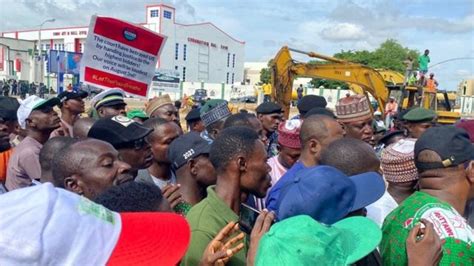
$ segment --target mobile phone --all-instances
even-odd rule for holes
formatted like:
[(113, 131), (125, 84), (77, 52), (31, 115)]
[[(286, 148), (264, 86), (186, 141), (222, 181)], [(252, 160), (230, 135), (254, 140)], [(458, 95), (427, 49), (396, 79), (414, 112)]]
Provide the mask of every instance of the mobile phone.
[(240, 207), (239, 228), (245, 233), (250, 235), (256, 221), (256, 220), (260, 213), (261, 212), (257, 210), (244, 203), (241, 203)]

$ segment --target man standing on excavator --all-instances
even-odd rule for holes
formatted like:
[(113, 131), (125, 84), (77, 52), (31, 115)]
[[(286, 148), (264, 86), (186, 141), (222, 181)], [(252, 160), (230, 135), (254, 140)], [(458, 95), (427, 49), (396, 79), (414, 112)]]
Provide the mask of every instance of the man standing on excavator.
[(367, 97), (360, 95), (354, 95), (343, 98), (341, 98), (336, 105), (336, 111), (338, 120), (343, 126), (346, 132), (346, 136), (354, 138), (359, 139), (371, 145), (373, 144), (373, 138), (374, 134), (372, 125), (373, 117)]

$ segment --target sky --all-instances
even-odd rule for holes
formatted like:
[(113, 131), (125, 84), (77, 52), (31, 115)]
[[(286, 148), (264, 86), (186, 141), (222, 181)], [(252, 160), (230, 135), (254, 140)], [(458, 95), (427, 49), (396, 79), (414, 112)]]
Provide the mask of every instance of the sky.
[[(326, 55), (332, 55), (342, 50), (374, 50), (387, 39), (395, 39), (405, 47), (422, 51), (429, 49), (432, 64), (455, 58), (471, 58), (441, 64), (431, 69), (440, 84), (440, 89), (454, 90), (462, 79), (474, 78), (474, 0), (433, 0), (427, 1), (415, 0), (286, 0), (166, 0), (162, 3), (172, 3), (176, 8), (176, 21), (185, 24), (205, 22), (211, 22), (235, 38), (246, 42), (245, 52), (246, 62), (257, 61), (265, 62), (274, 57), (277, 51), (284, 45), (302, 50), (315, 52)], [(89, 24), (90, 16), (95, 14), (114, 17), (137, 23), (145, 22), (145, 5), (158, 3), (162, 1), (126, 0), (0, 0), (0, 32), (36, 28), (44, 19), (55, 18), (55, 22), (48, 25), (52, 27), (85, 26)], [(306, 58), (295, 57), (301, 61)]]

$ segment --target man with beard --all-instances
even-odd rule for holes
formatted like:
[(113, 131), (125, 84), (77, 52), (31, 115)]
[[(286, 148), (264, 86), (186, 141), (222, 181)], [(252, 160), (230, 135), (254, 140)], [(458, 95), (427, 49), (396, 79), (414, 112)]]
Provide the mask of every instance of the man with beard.
[(146, 138), (153, 130), (146, 127), (124, 116), (119, 115), (111, 118), (103, 118), (94, 123), (88, 134), (88, 137), (98, 139), (109, 143), (119, 152), (121, 160), (127, 163), (131, 166), (131, 172), (133, 176), (137, 175), (138, 170), (147, 168), (151, 166), (153, 159), (151, 148)]
[(374, 134), (372, 124), (373, 118), (368, 99), (362, 95), (352, 95), (347, 97), (346, 97), (339, 100), (336, 106), (336, 111), (338, 120), (343, 126), (346, 132), (346, 136), (354, 138), (359, 139), (371, 145), (373, 144), (372, 142)]
[[(191, 242), (187, 252), (182, 262), (185, 265), (194, 265), (198, 264), (207, 245), (217, 234), (221, 228), (231, 221), (238, 221), (242, 202), (245, 202), (250, 193), (264, 198), (270, 185), (269, 173), (271, 168), (267, 163), (267, 156), (265, 145), (259, 139), (258, 135), (254, 130), (244, 127), (232, 127), (223, 130), (211, 146), (210, 159), (217, 173), (217, 182), (215, 186), (210, 186), (207, 190), (207, 197), (191, 209), (187, 216), (192, 231)], [(233, 256), (229, 261), (229, 265), (246, 265), (247, 246), (244, 249)]]
[(5, 185), (8, 190), (12, 190), (24, 187), (30, 186), (34, 180), (39, 181), (41, 174), (41, 169), (39, 161), (39, 152), (43, 145), (49, 138), (52, 132), (60, 126), (60, 119), (58, 115), (52, 108), (60, 103), (57, 97), (46, 100), (33, 95), (25, 99), (20, 106), (17, 112), (18, 122), (21, 128), (26, 130), (27, 135), (15, 149), (9, 161)]
[(89, 199), (93, 199), (99, 195), (109, 187), (127, 182), (132, 181), (133, 177), (130, 173), (131, 166), (119, 159), (119, 152), (109, 143), (96, 139), (85, 139), (78, 141), (62, 150), (54, 156), (53, 161), (54, 166), (52, 170), (54, 185), (85, 197)]
[(117, 115), (121, 115), (125, 116), (126, 112), (125, 110), (127, 105), (124, 101), (125, 94), (123, 90), (119, 88), (112, 89), (106, 90), (96, 95), (91, 101), (91, 105), (95, 110), (99, 118), (109, 118)]
[(10, 158), (13, 151), (10, 142), (10, 134), (14, 133), (17, 125), (17, 111), (19, 107), (19, 103), (15, 98), (9, 97), (0, 96), (0, 195), (4, 189), (3, 185), (5, 181), (8, 162)]
[(60, 102), (59, 106), (61, 111), (61, 127), (57, 130), (54, 131), (51, 135), (51, 137), (60, 136), (68, 136), (73, 137), (73, 126), (75, 122), (79, 119), (81, 114), (85, 111), (85, 105), (83, 99), (89, 95), (85, 91), (73, 92), (64, 91), (58, 95)]

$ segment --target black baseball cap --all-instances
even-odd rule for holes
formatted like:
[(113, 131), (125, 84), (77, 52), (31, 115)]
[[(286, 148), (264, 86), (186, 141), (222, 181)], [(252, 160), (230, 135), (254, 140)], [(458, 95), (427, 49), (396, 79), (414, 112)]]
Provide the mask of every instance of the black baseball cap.
[(275, 103), (271, 102), (266, 102), (261, 104), (256, 108), (257, 115), (258, 114), (266, 114), (281, 113), (282, 111), (282, 110), (281, 106)]
[(109, 143), (117, 149), (123, 148), (132, 142), (143, 138), (149, 135), (153, 130), (142, 125), (124, 116), (119, 115), (111, 118), (102, 118), (95, 122), (88, 133), (88, 137), (97, 139), (102, 140)]
[[(468, 133), (463, 129), (457, 128), (453, 126), (440, 126), (431, 128), (425, 131), (417, 141), (415, 145), (415, 164), (418, 170), (420, 171), (450, 167), (459, 165), (471, 160), (474, 160), (474, 147), (470, 142)], [(418, 162), (418, 155), (425, 150), (429, 150), (437, 153), (441, 158), (441, 162)]]
[(16, 99), (12, 97), (4, 96), (0, 96), (0, 118), (1, 118), (5, 120), (13, 121), (17, 120), (17, 111), (20, 105), (17, 99)]
[(327, 106), (327, 102), (325, 98), (321, 96), (315, 95), (307, 95), (303, 97), (302, 97), (297, 106), (298, 111), (299, 109), (300, 114), (304, 114), (312, 109), (312, 108), (319, 107), (325, 108)]
[(173, 162), (173, 168), (177, 170), (185, 164), (190, 160), (199, 156), (203, 154), (209, 154), (210, 150), (210, 146), (208, 142), (201, 137), (198, 132), (190, 132), (175, 139), (169, 146), (167, 155), (170, 161)]
[(60, 103), (59, 105), (61, 106), (65, 101), (73, 99), (83, 99), (87, 97), (88, 95), (89, 94), (85, 91), (79, 90), (81, 91), (76, 92), (74, 91), (70, 92), (68, 91), (64, 91), (57, 96), (58, 99), (59, 97)]

